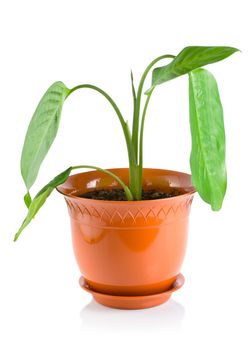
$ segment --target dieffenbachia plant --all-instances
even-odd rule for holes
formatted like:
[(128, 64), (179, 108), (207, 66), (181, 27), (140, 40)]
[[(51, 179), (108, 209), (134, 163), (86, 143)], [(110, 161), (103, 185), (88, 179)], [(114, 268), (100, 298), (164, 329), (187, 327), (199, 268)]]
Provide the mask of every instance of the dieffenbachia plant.
[[(144, 71), (136, 91), (131, 72), (131, 77), (133, 100), (133, 117), (132, 132), (118, 107), (112, 98), (103, 90), (93, 85), (83, 84), (69, 89), (61, 82), (56, 82), (50, 86), (37, 106), (28, 128), (21, 156), (21, 173), (26, 186), (27, 192), (24, 198), (25, 203), (28, 208), (28, 214), (15, 236), (16, 241), (21, 232), (30, 222), (55, 188), (66, 181), (72, 170), (82, 168), (96, 169), (113, 177), (123, 188), (128, 200), (141, 200), (142, 186), (143, 152), (143, 144), (144, 124), (148, 105), (154, 90), (159, 85), (188, 73), (189, 83), (189, 99), (192, 146), (190, 161), (193, 184), (204, 201), (210, 204), (213, 210), (220, 210), (225, 195), (227, 180), (225, 162), (225, 135), (223, 119), (223, 112), (216, 81), (213, 75), (207, 70), (201, 67), (227, 58), (238, 50), (232, 47), (209, 47), (193, 46), (185, 48), (176, 56), (170, 54), (161, 56), (153, 60)], [(86, 165), (72, 166), (57, 176), (38, 192), (32, 200), (30, 190), (36, 179), (41, 165), (53, 142), (58, 130), (63, 105), (65, 101), (77, 89), (92, 89), (104, 96), (114, 109), (122, 127), (126, 143), (129, 162), (129, 184), (124, 184), (122, 180), (110, 171), (93, 166)], [(148, 74), (156, 63), (165, 59), (170, 59), (169, 63), (163, 66), (155, 68), (152, 73), (152, 80), (150, 88), (144, 93), (144, 84)], [(142, 97), (146, 99), (142, 108)]]

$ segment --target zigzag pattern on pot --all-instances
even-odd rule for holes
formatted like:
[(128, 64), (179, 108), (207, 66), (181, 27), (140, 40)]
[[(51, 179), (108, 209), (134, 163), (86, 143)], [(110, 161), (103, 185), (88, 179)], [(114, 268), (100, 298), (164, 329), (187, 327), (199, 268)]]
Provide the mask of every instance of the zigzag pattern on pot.
[(166, 204), (158, 206), (157, 204), (153, 206), (151, 202), (151, 207), (134, 205), (130, 206), (126, 205), (118, 208), (118, 210), (113, 206), (107, 209), (102, 206), (86, 205), (76, 200), (72, 200), (65, 198), (68, 208), (70, 216), (74, 219), (83, 222), (91, 220), (94, 223), (101, 226), (125, 226), (134, 224), (149, 225), (158, 225), (166, 220), (166, 223), (173, 221), (179, 217), (182, 218), (188, 216), (193, 198), (193, 196), (190, 196), (180, 201), (181, 202), (176, 201), (177, 204)]

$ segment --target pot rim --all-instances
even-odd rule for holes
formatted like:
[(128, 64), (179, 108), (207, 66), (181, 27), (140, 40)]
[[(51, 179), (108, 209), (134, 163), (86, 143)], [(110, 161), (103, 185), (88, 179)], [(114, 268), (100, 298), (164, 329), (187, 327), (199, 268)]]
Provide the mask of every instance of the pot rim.
[[(61, 188), (62, 187), (64, 183), (56, 187), (56, 190), (65, 197), (76, 199), (83, 202), (87, 202), (94, 203), (98, 202), (102, 203), (106, 203), (122, 205), (135, 205), (149, 202), (168, 201), (172, 200), (176, 198), (182, 198), (191, 196), (195, 194), (196, 190), (193, 185), (188, 187), (187, 188), (187, 192), (173, 197), (156, 199), (149, 200), (145, 200), (135, 201), (137, 200), (129, 201), (123, 201), (103, 200), (87, 198), (80, 197), (72, 194), (64, 193)], [(184, 175), (191, 176), (190, 174), (183, 172), (173, 170), (156, 168), (143, 168), (143, 170), (148, 169), (146, 170), (165, 171), (179, 175)], [(91, 173), (98, 172), (97, 170), (90, 170), (92, 171), (80, 172), (69, 176), (68, 179), (74, 177), (75, 177), (81, 174), (87, 174)], [(106, 169), (110, 171), (121, 170), (126, 170), (130, 168), (112, 168), (110, 169)]]

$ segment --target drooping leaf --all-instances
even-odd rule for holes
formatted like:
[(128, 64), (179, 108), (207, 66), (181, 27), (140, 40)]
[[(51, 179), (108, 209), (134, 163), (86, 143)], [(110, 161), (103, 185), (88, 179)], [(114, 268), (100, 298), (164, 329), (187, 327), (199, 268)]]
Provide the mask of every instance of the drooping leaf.
[(236, 52), (238, 49), (232, 47), (218, 46), (214, 47), (194, 46), (184, 48), (167, 66), (159, 67), (154, 69), (152, 75), (152, 86), (158, 85), (187, 73), (195, 69), (224, 59)]
[(203, 200), (210, 204), (213, 210), (220, 210), (226, 191), (227, 179), (225, 163), (225, 136), (223, 116), (223, 111), (216, 81), (212, 74), (208, 71), (204, 69), (198, 69), (193, 71), (189, 75), (189, 93), (190, 119), (192, 146), (190, 161), (192, 176), (192, 181)]
[(27, 215), (18, 231), (15, 236), (14, 241), (16, 241), (24, 229), (31, 221), (35, 216), (41, 207), (42, 207), (46, 200), (54, 189), (58, 186), (66, 181), (69, 176), (72, 169), (72, 167), (70, 167), (63, 172), (58, 175), (51, 181), (39, 191), (39, 192), (34, 198), (29, 206), (29, 209)]
[(69, 89), (61, 82), (55, 82), (52, 86), (51, 85), (43, 96), (36, 109), (29, 125), (26, 135), (23, 147), (21, 159), (21, 170), (22, 176), (28, 191), (35, 181), (41, 164), (54, 140), (58, 130), (63, 103), (69, 92)]

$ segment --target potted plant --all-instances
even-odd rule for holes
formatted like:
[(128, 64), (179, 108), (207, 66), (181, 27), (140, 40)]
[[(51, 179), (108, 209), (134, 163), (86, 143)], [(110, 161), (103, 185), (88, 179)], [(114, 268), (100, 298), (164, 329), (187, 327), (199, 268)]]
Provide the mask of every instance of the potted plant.
[[(55, 82), (46, 92), (39, 103), (28, 127), (21, 158), (21, 171), (27, 190), (24, 200), (29, 212), (14, 238), (15, 242), (23, 230), (35, 216), (53, 190), (57, 189), (65, 198), (71, 219), (73, 248), (82, 276), (79, 281), (83, 288), (92, 293), (96, 300), (107, 306), (129, 309), (151, 307), (166, 301), (174, 291), (182, 286), (184, 279), (180, 272), (186, 247), (188, 219), (191, 204), (195, 189), (205, 202), (209, 203), (213, 210), (220, 210), (226, 192), (225, 137), (222, 107), (216, 81), (212, 74), (201, 67), (224, 59), (239, 50), (231, 47), (209, 47), (194, 46), (185, 48), (177, 55), (163, 55), (153, 60), (144, 71), (136, 91), (131, 73), (133, 101), (133, 122), (131, 131), (115, 101), (103, 90), (93, 85), (85, 84), (69, 89), (61, 82)], [(115, 169), (102, 169), (95, 166), (83, 165), (71, 166), (45, 185), (33, 199), (29, 192), (37, 177), (41, 164), (54, 140), (58, 129), (63, 103), (74, 91), (85, 88), (94, 90), (103, 95), (113, 107), (120, 122), (126, 142), (129, 162), (129, 168)], [(189, 81), (189, 98), (192, 147), (190, 161), (192, 176), (181, 172), (156, 169), (143, 169), (143, 136), (145, 119), (148, 105), (154, 90), (158, 85), (188, 73)], [(166, 65), (155, 68), (152, 72), (152, 82), (150, 88), (143, 94), (145, 81), (149, 72), (159, 60), (170, 59)], [(85, 168), (92, 171), (71, 175), (71, 171)], [(142, 109), (142, 98), (146, 98)]]

